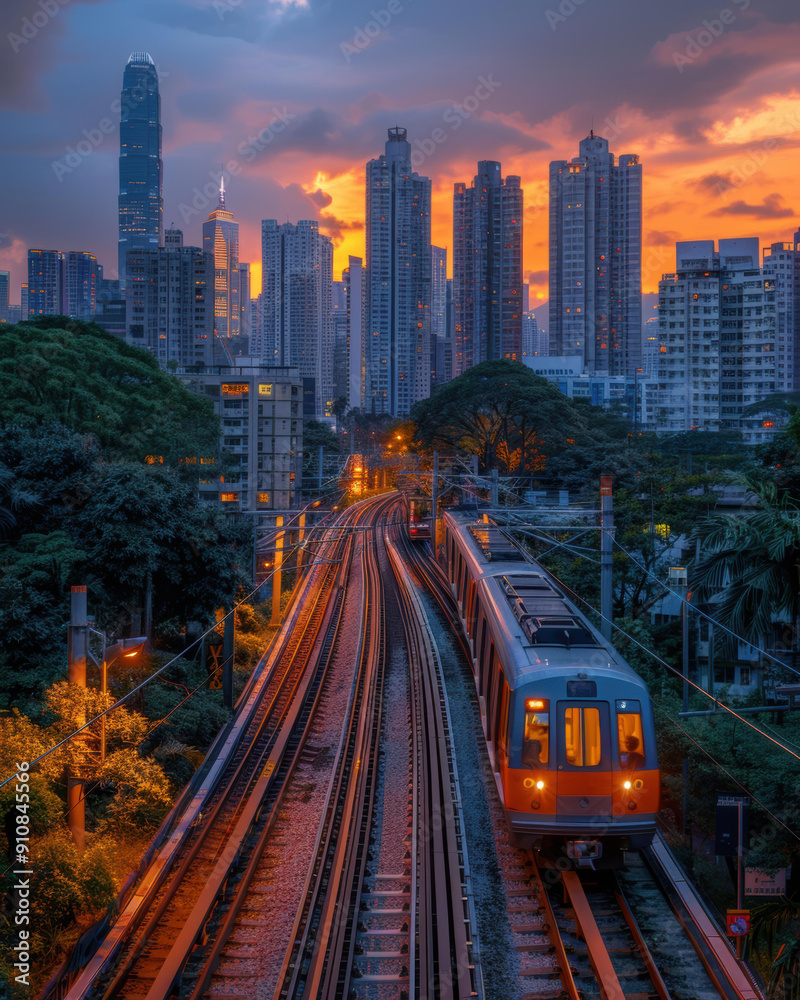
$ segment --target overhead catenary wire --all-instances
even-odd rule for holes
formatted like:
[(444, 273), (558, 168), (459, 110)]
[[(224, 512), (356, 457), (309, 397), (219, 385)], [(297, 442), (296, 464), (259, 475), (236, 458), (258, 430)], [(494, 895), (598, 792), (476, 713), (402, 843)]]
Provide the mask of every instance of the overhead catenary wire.
[(607, 618), (587, 601), (576, 593), (553, 573), (548, 571), (563, 589), (584, 605), (628, 639), (682, 680), (716, 704), (720, 708), (734, 717), (800, 762), (800, 755), (795, 752), (723, 703), (666, 661), (626, 631), (612, 620)]
[[(64, 746), (84, 731), (128, 701), (137, 693), (154, 680), (205, 638), (213, 632), (245, 602), (260, 590), (262, 586), (279, 571), (276, 567), (256, 587), (234, 604), (230, 611), (166, 663), (129, 692), (106, 709), (99, 713), (38, 757), (28, 763), (31, 768)], [(16, 778), (16, 771), (0, 782), (0, 789)], [(293, 545), (282, 551), (287, 555), (298, 550), (301, 546)], [(302, 568), (307, 571), (321, 563), (313, 562)]]
[(795, 839), (800, 843), (800, 836), (768, 808), (758, 797), (736, 778), (705, 748), (671, 716), (666, 715), (670, 722), (703, 753), (740, 788), (756, 802), (762, 810), (781, 826)]
[(708, 614), (673, 590), (646, 567), (637, 560), (635, 556), (626, 549), (612, 534), (612, 541), (622, 552), (630, 558), (635, 565), (663, 587), (667, 593), (674, 597), (714, 625), (734, 638), (756, 650), (761, 655), (777, 664), (782, 668), (800, 676), (800, 670), (796, 669), (738, 634)]

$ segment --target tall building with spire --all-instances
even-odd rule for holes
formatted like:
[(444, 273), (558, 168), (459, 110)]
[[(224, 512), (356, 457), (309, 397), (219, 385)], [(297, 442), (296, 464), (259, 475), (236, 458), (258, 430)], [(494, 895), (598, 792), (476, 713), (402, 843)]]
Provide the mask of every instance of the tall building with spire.
[(550, 302), (549, 306), (550, 350), (557, 356), (581, 356), (588, 373), (617, 375), (634, 374), (642, 365), (641, 300), (642, 205), (642, 167), (636, 154), (621, 155), (617, 164), (607, 141), (593, 132), (579, 144), (579, 156), (570, 161), (555, 161), (550, 163)]
[(413, 171), (406, 128), (389, 128), (384, 154), (366, 164), (366, 246), (367, 302), (365, 408), (373, 413), (406, 416), (415, 402), (431, 395), (431, 180)]
[(126, 282), (126, 254), (131, 249), (156, 249), (163, 244), (163, 210), (162, 187), (163, 169), (161, 156), (162, 144), (158, 74), (154, 62), (147, 52), (134, 52), (130, 56), (124, 72), (121, 102), (119, 178), (119, 277), (123, 295)]
[(518, 176), (501, 177), (501, 163), (494, 161), (480, 161), (472, 187), (457, 182), (454, 187), (454, 233), (453, 288), (456, 317), (456, 327), (453, 364), (456, 376), (485, 360), (503, 359), (521, 360), (522, 351), (523, 280), (522, 269), (523, 193)]
[(203, 225), (203, 250), (213, 256), (215, 273), (215, 293), (214, 297), (215, 331), (219, 338), (238, 336), (240, 331), (239, 225), (234, 219), (234, 215), (225, 206), (224, 176), (220, 182), (219, 203)]

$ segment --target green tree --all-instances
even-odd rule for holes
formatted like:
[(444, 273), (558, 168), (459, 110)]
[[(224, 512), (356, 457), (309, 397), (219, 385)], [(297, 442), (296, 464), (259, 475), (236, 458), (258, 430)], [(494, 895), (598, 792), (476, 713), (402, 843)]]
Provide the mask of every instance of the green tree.
[(109, 458), (143, 461), (149, 456), (177, 466), (184, 457), (215, 456), (219, 448), (219, 422), (209, 401), (187, 390), (175, 376), (161, 370), (154, 356), (89, 323), (71, 321), (64, 317), (41, 317), (22, 324), (4, 327), (0, 342), (0, 425), (14, 423), (31, 428), (57, 420), (80, 434), (95, 435)]
[(534, 374), (525, 366), (513, 361), (499, 360), (483, 362), (438, 389), (428, 399), (415, 403), (410, 417), (415, 425), (414, 447), (425, 452), (437, 449), (454, 451), (477, 456), (484, 470), (500, 466), (510, 472), (541, 470), (547, 457), (577, 443), (582, 444), (591, 436), (581, 409), (569, 400), (550, 382)]
[(702, 601), (714, 599), (715, 617), (735, 632), (754, 642), (773, 631), (773, 616), (778, 615), (791, 626), (792, 666), (796, 665), (800, 606), (800, 507), (786, 495), (780, 496), (773, 483), (749, 479), (746, 484), (758, 495), (759, 503), (755, 510), (737, 514), (714, 514), (699, 523), (694, 534), (702, 544), (702, 560), (692, 568), (693, 585)]
[(765, 953), (770, 964), (767, 1000), (798, 1000), (800, 996), (800, 899), (796, 896), (790, 899), (785, 897), (763, 903), (751, 911), (751, 925), (750, 942), (752, 947)]
[(318, 473), (319, 449), (321, 445), (327, 454), (340, 453), (339, 440), (337, 436), (327, 425), (312, 419), (304, 421), (303, 428), (303, 476), (311, 476)]

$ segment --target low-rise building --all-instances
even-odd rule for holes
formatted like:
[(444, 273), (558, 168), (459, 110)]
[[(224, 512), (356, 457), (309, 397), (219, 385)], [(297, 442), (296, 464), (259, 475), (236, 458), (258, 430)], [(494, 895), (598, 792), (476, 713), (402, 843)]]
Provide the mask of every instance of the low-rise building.
[(292, 508), (300, 499), (303, 446), (303, 381), (296, 367), (262, 365), (257, 359), (240, 357), (235, 366), (215, 366), (197, 370), (181, 369), (177, 375), (189, 389), (209, 399), (220, 418), (222, 452), (229, 470), (222, 475), (207, 456), (188, 456), (187, 461), (209, 466), (200, 470), (200, 499), (208, 503), (216, 503), (230, 511), (283, 510)]

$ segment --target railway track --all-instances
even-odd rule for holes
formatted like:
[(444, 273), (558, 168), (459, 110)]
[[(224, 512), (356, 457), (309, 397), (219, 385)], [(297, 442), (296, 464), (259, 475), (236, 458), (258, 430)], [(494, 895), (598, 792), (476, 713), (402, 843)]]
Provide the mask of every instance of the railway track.
[[(760, 993), (692, 891), (659, 837), (644, 855), (629, 855), (624, 871), (564, 871), (544, 865), (533, 852), (510, 848), (503, 833), (496, 840), (503, 853), (502, 871), (512, 945), (516, 952), (519, 977), (516, 999), (588, 1000), (593, 997), (609, 1000), (707, 1000), (718, 996), (730, 1000), (760, 1000)], [(473, 659), (447, 579), (426, 546), (408, 545), (406, 551), (418, 581), (435, 601), (461, 649), (466, 666)], [(502, 818), (501, 807), (493, 813)]]
[[(113, 928), (107, 943), (69, 991), (69, 1000), (87, 997), (157, 997), (198, 995), (197, 986), (219, 934), (223, 934), (277, 816), (287, 779), (302, 756), (306, 730), (324, 678), (341, 617), (352, 539), (330, 533), (321, 552), (330, 562), (316, 568), (300, 596), (300, 606), (263, 682), (250, 696), (251, 712), (200, 806), (194, 801), (195, 815), (180, 837), (171, 838), (172, 855), (165, 859), (162, 852), (140, 882), (138, 912)], [(339, 524), (357, 524), (363, 513), (359, 507), (339, 518)]]

